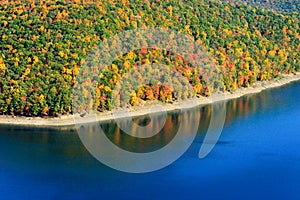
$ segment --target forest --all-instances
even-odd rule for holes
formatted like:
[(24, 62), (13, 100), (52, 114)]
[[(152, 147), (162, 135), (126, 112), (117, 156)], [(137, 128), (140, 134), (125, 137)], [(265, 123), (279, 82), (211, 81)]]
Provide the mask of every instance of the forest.
[(300, 10), (300, 0), (231, 0), (226, 2), (244, 3), (246, 3), (250, 4), (254, 6), (262, 7), (268, 9), (273, 9), (278, 11), (287, 12), (299, 12)]
[[(300, 70), (300, 51), (299, 4), (298, 0), (290, 0), (291, 4), (287, 3), (280, 4), (267, 1), (267, 8), (249, 4), (209, 0), (192, 0), (188, 1), (174, 0), (156, 0), (152, 1), (126, 0), (115, 1), (111, 0), (100, 1), (92, 0), (69, 0), (65, 1), (53, 0), (32, 1), (28, 0), (0, 1), (0, 114), (28, 116), (57, 116), (81, 111), (72, 109), (72, 88), (79, 82), (78, 76), (80, 69), (88, 55), (97, 45), (115, 35), (127, 30), (134, 30), (140, 28), (162, 27), (166, 29), (173, 30), (189, 35), (208, 52), (223, 78), (217, 87), (206, 84), (205, 80), (200, 71), (195, 70), (193, 66), (170, 52), (155, 48), (144, 48), (130, 52), (119, 57), (99, 75), (95, 91), (85, 94), (93, 96), (89, 106), (102, 112), (112, 109), (112, 95), (118, 81), (130, 70), (139, 65), (158, 62), (170, 67), (175, 66), (176, 70), (186, 77), (193, 88), (194, 95), (198, 97), (208, 96), (216, 90), (232, 92), (240, 87), (248, 87), (258, 81), (267, 81), (279, 77), (284, 74), (293, 74)], [(137, 106), (149, 101), (155, 101), (169, 103), (188, 98), (190, 94), (177, 94), (167, 85), (154, 82), (138, 88), (126, 87), (133, 88), (128, 99), (130, 106)], [(85, 84), (91, 84), (91, 80), (87, 79)]]

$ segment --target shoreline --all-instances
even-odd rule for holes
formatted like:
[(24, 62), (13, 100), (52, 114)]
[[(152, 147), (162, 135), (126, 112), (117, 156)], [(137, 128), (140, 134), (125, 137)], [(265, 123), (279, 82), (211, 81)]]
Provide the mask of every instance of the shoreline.
[[(156, 113), (173, 111), (181, 109), (189, 109), (193, 108), (197, 106), (210, 104), (221, 101), (239, 98), (246, 95), (258, 93), (264, 90), (273, 88), (283, 86), (289, 83), (300, 80), (300, 72), (295, 75), (283, 75), (283, 77), (270, 81), (257, 82), (250, 87), (246, 88), (239, 88), (233, 92), (227, 92), (214, 94), (210, 97), (206, 97), (189, 100), (179, 103), (179, 102), (172, 104), (161, 105), (161, 108), (157, 109), (153, 109), (149, 106), (145, 107), (138, 107), (133, 110), (129, 111), (130, 117), (136, 117), (146, 115), (152, 113)], [(75, 120), (73, 115), (67, 115), (57, 118), (26, 117), (18, 116), (8, 116), (4, 115), (0, 117), (0, 125), (6, 125), (14, 127), (20, 126), (42, 128), (75, 129)], [(123, 118), (127, 116), (123, 115), (118, 115), (117, 117), (110, 111), (105, 112), (97, 114), (97, 118), (95, 115), (87, 115), (79, 119), (81, 123), (85, 123), (102, 122), (112, 120), (118, 118)]]

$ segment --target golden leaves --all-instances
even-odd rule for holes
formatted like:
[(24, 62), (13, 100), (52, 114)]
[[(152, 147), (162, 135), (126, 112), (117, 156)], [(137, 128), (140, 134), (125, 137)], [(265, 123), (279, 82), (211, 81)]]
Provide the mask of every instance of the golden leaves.
[(62, 17), (62, 13), (60, 12), (59, 11), (56, 17), (57, 20), (60, 20)]
[(227, 6), (225, 6), (224, 10), (228, 12), (230, 11), (230, 8)]
[(7, 99), (6, 100), (6, 104), (9, 105), (11, 104), (11, 100), (13, 99), (9, 98)]
[(33, 63), (34, 65), (38, 63), (39, 59), (37, 56), (34, 56), (33, 59)]
[(276, 55), (276, 51), (274, 50), (270, 50), (268, 53), (270, 57), (274, 57)]
[(77, 66), (73, 68), (73, 76), (75, 76), (76, 77), (79, 73), (79, 67)]
[(7, 68), (2, 57), (0, 57), (0, 76), (4, 76), (6, 72)]
[(7, 38), (6, 34), (3, 34), (2, 36), (2, 40), (6, 40)]
[(31, 70), (29, 69), (31, 68), (26, 68), (25, 72), (24, 72), (23, 76), (25, 76), (29, 75)]
[(123, 65), (125, 69), (130, 69), (131, 65), (129, 61), (125, 61)]
[(104, 90), (107, 92), (111, 91), (111, 88), (108, 86), (104, 86)]
[(39, 97), (40, 102), (41, 101), (44, 101), (45, 99), (45, 97), (42, 93)]
[[(113, 64), (112, 63), (112, 68), (113, 72), (118, 73), (119, 70), (117, 65)], [(124, 62), (124, 64), (125, 64), (125, 63)], [(130, 64), (129, 63), (129, 65), (130, 65)]]
[(107, 14), (107, 11), (101, 6), (100, 1), (98, 4), (97, 2), (97, 7), (99, 11), (103, 14)]
[(188, 70), (187, 68), (186, 73), (189, 78), (192, 74), (191, 70), (189, 69)]
[(32, 24), (32, 20), (28, 20), (26, 23), (29, 25)]
[(135, 91), (132, 91), (131, 95), (130, 96), (130, 103), (133, 107), (134, 106), (139, 104), (139, 99), (138, 99)]
[(43, 32), (45, 29), (45, 28), (46, 27), (42, 26), (38, 29)]
[(63, 51), (59, 51), (58, 55), (61, 57), (65, 57), (63, 56), (65, 55)]
[(33, 42), (35, 42), (37, 38), (37, 36), (33, 35), (31, 39), (32, 39)]
[(132, 27), (136, 29), (138, 24), (137, 23), (136, 21), (131, 21), (131, 23)]
[(173, 15), (173, 10), (172, 5), (171, 5), (167, 7), (167, 10), (170, 16), (172, 17)]
[(8, 23), (9, 22), (5, 21), (3, 23), (4, 27), (7, 27)]
[(7, 49), (8, 47), (9, 51), (12, 51), (13, 50), (13, 46), (11, 45), (7, 45)]

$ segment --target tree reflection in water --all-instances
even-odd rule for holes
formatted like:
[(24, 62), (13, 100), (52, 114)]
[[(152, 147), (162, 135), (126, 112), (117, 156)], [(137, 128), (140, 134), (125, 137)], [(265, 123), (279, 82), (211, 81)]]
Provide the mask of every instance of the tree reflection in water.
[[(210, 105), (206, 105), (183, 111), (184, 112), (176, 111), (168, 112), (166, 122), (162, 130), (152, 137), (143, 139), (130, 136), (122, 131), (113, 120), (101, 123), (101, 127), (105, 132), (107, 136), (112, 142), (125, 150), (133, 152), (150, 152), (161, 148), (169, 143), (173, 139), (177, 132), (182, 116), (187, 117), (187, 122), (184, 126), (187, 130), (194, 126), (198, 126), (198, 135), (202, 136), (205, 134), (209, 125), (210, 121), (212, 106)], [(24, 127), (4, 126), (0, 126), (0, 132), (7, 133), (9, 134), (0, 134), (3, 140), (7, 139), (12, 140), (29, 146), (33, 144), (42, 148), (46, 151), (55, 151), (55, 153), (73, 156), (80, 155), (88, 153), (82, 144), (76, 132), (76, 130), (67, 128), (57, 129)], [(257, 111), (263, 111), (267, 108), (268, 102), (272, 101), (272, 97), (267, 90), (265, 92), (253, 95), (244, 96), (244, 97), (228, 101), (227, 104), (227, 112), (225, 125), (230, 125), (235, 119), (247, 116)], [(159, 120), (160, 116), (156, 115), (157, 120), (151, 121), (148, 116), (135, 117), (133, 121), (141, 126), (145, 125), (149, 125), (149, 129), (154, 128)], [(197, 112), (200, 113), (200, 122), (196, 125), (191, 116)], [(95, 134), (96, 127), (99, 124), (91, 124), (89, 127), (89, 134)], [(53, 145), (60, 148), (53, 148)], [(136, 130), (132, 130), (133, 135)]]

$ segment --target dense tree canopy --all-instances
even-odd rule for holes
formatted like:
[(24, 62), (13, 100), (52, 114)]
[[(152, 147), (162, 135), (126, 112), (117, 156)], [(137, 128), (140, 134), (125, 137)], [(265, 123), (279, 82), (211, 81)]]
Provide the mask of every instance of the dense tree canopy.
[[(1, 1), (0, 8), (0, 113), (31, 116), (53, 116), (72, 112), (72, 88), (75, 83), (80, 67), (84, 62), (88, 53), (97, 45), (108, 38), (123, 31), (143, 27), (163, 27), (189, 34), (211, 54), (223, 75), (223, 79), (219, 90), (233, 91), (239, 87), (247, 87), (257, 81), (270, 80), (286, 73), (294, 73), (300, 69), (300, 45), (299, 12), (281, 13), (271, 10), (253, 7), (249, 5), (228, 3), (216, 1), (200, 0), (181, 1), (177, 0), (161, 1), (163, 0), (147, 1), (129, 0), (115, 1), (111, 0), (103, 1), (82, 0), (54, 1), (50, 0), (32, 1), (18, 0), (20, 1)], [(140, 64), (159, 62), (176, 67), (189, 80), (197, 96), (209, 96), (212, 89), (205, 84), (200, 72), (194, 70), (192, 66), (168, 52), (153, 48), (130, 52), (126, 55), (121, 56), (100, 75), (99, 84), (94, 94), (96, 98), (92, 105), (100, 111), (110, 110), (112, 91), (118, 81), (128, 70)], [(172, 92), (168, 86), (157, 83), (153, 83), (131, 90), (129, 102), (133, 106), (148, 100), (156, 100), (166, 102), (173, 102), (181, 96), (188, 98), (189, 94), (179, 94)]]
[(245, 2), (250, 4), (254, 6), (257, 6), (269, 9), (273, 9), (278, 11), (289, 12), (300, 12), (300, 0), (227, 0), (227, 2), (243, 3)]

